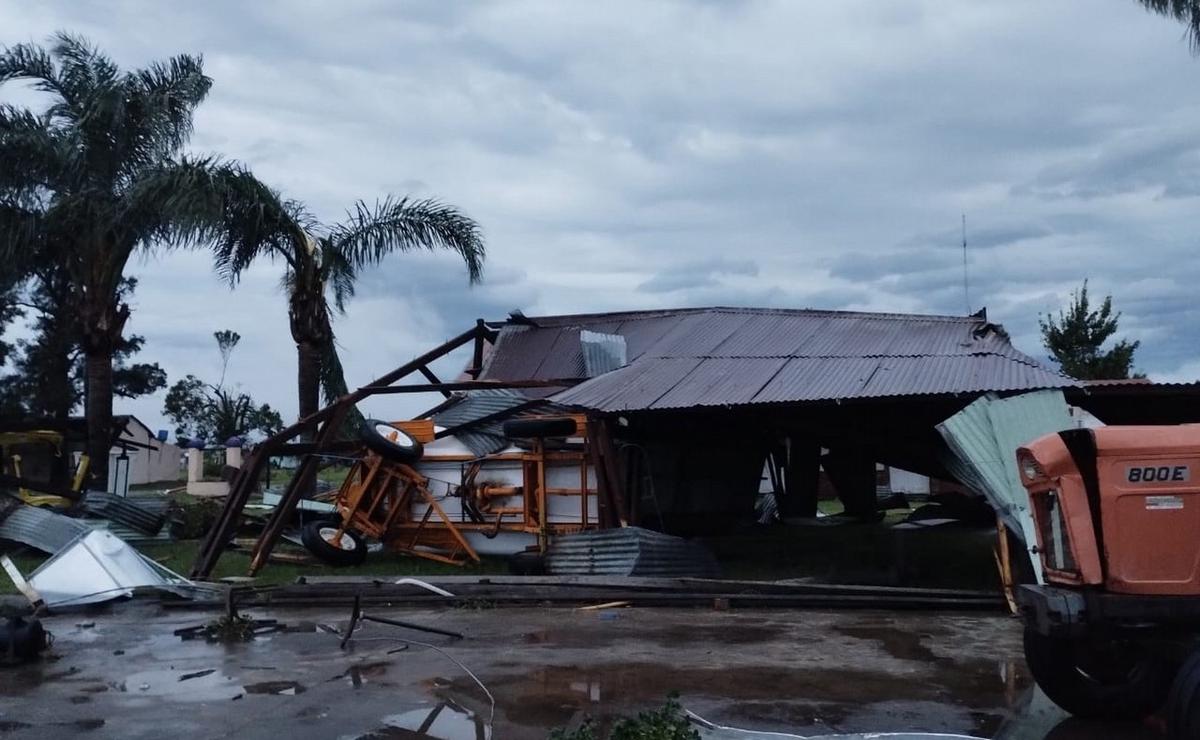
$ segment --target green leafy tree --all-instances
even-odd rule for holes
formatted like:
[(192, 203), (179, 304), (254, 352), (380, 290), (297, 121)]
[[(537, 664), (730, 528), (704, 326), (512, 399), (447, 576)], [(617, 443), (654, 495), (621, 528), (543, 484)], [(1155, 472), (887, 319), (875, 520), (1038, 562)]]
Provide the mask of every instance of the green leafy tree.
[(1064, 373), (1078, 379), (1122, 379), (1141, 376), (1132, 373), (1134, 354), (1141, 342), (1118, 341), (1105, 351), (1103, 347), (1116, 332), (1121, 314), (1112, 312), (1112, 296), (1106, 296), (1098, 309), (1091, 308), (1086, 279), (1081, 288), (1072, 292), (1070, 306), (1059, 311), (1058, 318), (1050, 315), (1038, 318), (1044, 345)]
[[(85, 391), (85, 370), (75, 317), (65, 306), (67, 291), (62, 288), (62, 280), (38, 279), (32, 280), (19, 304), (34, 317), (31, 323), (34, 338), (18, 340), (10, 363), (14, 371), (0, 380), (0, 403), (7, 412), (65, 420), (81, 405)], [(144, 348), (144, 336), (132, 335), (120, 339), (114, 348), (113, 391), (117, 397), (134, 398), (155, 392), (167, 386), (167, 373), (156, 363), (131, 363), (130, 359)], [(136, 289), (137, 281), (131, 277), (124, 282), (121, 293), (124, 300)]]
[(0, 104), (0, 259), (9, 264), (58, 264), (65, 273), (65, 309), (77, 319), (78, 342), (84, 360), (89, 451), (93, 481), (106, 481), (114, 388), (114, 357), (119, 351), (131, 310), (122, 293), (127, 263), (135, 251), (207, 243), (217, 234), (240, 228), (255, 236), (263, 214), (233, 224), (229, 204), (239, 197), (267, 190), (243, 168), (213, 159), (184, 157), (181, 152), (192, 132), (193, 112), (212, 86), (199, 57), (183, 55), (126, 72), (84, 39), (60, 32), (47, 47), (20, 43), (0, 51), (0, 85), (13, 80), (27, 80), (50, 101), (43, 112)]
[[(218, 269), (233, 285), (253, 262), (262, 258), (282, 261), (285, 267), (283, 286), (287, 295), (289, 324), (297, 350), (297, 384), (299, 417), (317, 412), (322, 392), (327, 403), (348, 391), (335, 341), (333, 317), (344, 312), (346, 303), (353, 295), (358, 274), (396, 252), (445, 249), (458, 254), (465, 263), (471, 285), (480, 280), (486, 249), (477, 223), (452, 207), (432, 200), (385, 199), (372, 207), (360, 201), (342, 222), (323, 226), (299, 202), (282, 200), (276, 193), (261, 202), (239, 201), (234, 208), (249, 210), (247, 215), (234, 214), (234, 221), (254, 222), (253, 228), (235, 230), (216, 242), (215, 257)], [(270, 218), (254, 221), (263, 214)]]
[(220, 443), (232, 437), (243, 437), (258, 433), (269, 436), (283, 427), (281, 416), (267, 404), (256, 404), (251, 397), (234, 389), (226, 389), (223, 384), (230, 357), (240, 338), (236, 332), (224, 330), (214, 333), (222, 359), (221, 381), (216, 384), (209, 384), (190, 374), (173, 384), (165, 398), (163, 412), (176, 425), (176, 436), (180, 438), (197, 439)]
[(1150, 11), (1176, 20), (1185, 24), (1190, 46), (1194, 54), (1200, 53), (1200, 0), (1137, 0), (1140, 4)]

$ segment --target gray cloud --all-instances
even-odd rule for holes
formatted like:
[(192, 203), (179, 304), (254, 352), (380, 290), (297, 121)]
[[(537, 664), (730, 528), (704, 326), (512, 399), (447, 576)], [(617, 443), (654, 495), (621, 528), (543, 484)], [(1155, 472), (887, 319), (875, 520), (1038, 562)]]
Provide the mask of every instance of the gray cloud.
[(664, 271), (659, 272), (637, 286), (636, 291), (646, 293), (671, 293), (689, 289), (716, 287), (722, 283), (721, 278), (725, 276), (746, 276), (753, 277), (758, 275), (758, 267), (752, 260), (736, 260), (719, 257), (697, 262), (684, 262)]
[[(470, 289), (461, 266), (449, 255), (401, 254), (367, 276), (337, 329), (351, 383), (371, 378), (469, 325), (476, 317), (500, 317), (516, 306), (531, 314), (689, 305), (729, 304), (962, 313), (959, 214), (968, 214), (971, 308), (986, 305), (1026, 351), (1038, 355), (1037, 314), (1055, 310), (1086, 276), (1097, 293), (1113, 293), (1127, 334), (1143, 341), (1138, 364), (1154, 376), (1199, 374), (1194, 223), (1200, 192), (1200, 112), (1190, 99), (1200, 62), (1190, 58), (1179, 27), (1124, 0), (985, 0), (969, 3), (900, 0), (614, 3), (568, 5), (534, 0), (497, 4), (354, 2), (320, 4), (215, 2), (185, 5), (128, 0), (106, 5), (0, 0), (0, 44), (42, 38), (60, 27), (85, 33), (129, 66), (182, 51), (203, 52), (215, 85), (197, 117), (193, 148), (239, 159), (325, 219), (338, 219), (355, 200), (403, 192), (446, 199), (482, 223), (490, 250), (485, 282)], [(211, 331), (231, 327), (245, 336), (231, 369), (247, 389), (293, 414), (295, 367), (276, 265), (262, 265), (233, 293), (218, 283), (202, 254), (165, 254), (132, 268), (142, 280), (133, 325), (173, 377), (215, 368)], [(372, 412), (403, 415), (429, 399), (390, 399)], [(161, 397), (127, 406), (154, 424)], [(437, 371), (451, 375), (466, 359), (452, 356)], [(0, 102), (24, 95), (3, 86)]]

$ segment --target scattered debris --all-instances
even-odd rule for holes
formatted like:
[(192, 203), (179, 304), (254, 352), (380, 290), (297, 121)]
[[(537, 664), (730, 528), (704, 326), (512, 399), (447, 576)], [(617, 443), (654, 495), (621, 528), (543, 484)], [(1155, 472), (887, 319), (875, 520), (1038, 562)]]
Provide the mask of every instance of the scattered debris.
[[(213, 588), (193, 583), (138, 552), (118, 537), (106, 531), (96, 530), (86, 532), (42, 564), (26, 580), (40, 601), (49, 608), (90, 604), (132, 595), (135, 588), (151, 588), (172, 593), (184, 598), (191, 598)], [(4, 566), (11, 574), (17, 569), (9, 563)]]
[(718, 566), (712, 553), (701, 544), (651, 530), (631, 526), (614, 529), (592, 531), (560, 536), (554, 539), (546, 555), (546, 570), (553, 575), (594, 575), (716, 577), (718, 573)]
[(51, 637), (38, 619), (26, 619), (22, 617), (11, 617), (0, 624), (0, 650), (4, 650), (0, 657), (4, 663), (21, 663), (35, 660), (51, 643)]
[(175, 630), (173, 634), (184, 640), (202, 639), (215, 643), (229, 643), (248, 642), (261, 635), (286, 629), (284, 625), (273, 619), (253, 619), (236, 614), (224, 615), (207, 623)]
[[(1016, 465), (1015, 450), (1026, 442), (1046, 434), (1071, 428), (1073, 424), (1063, 393), (1058, 390), (1042, 390), (1002, 399), (992, 395), (981, 397), (936, 427), (955, 455), (949, 462), (955, 476), (986, 496), (1005, 526), (1019, 536), (1028, 548), (1033, 548), (1037, 541), (1027, 493), (1022, 485)], [(1043, 582), (1039, 558), (1031, 554), (1030, 560), (1039, 583)]]
[(353, 603), (351, 619), (341, 642), (341, 646), (344, 650), (360, 622), (372, 622), (452, 637), (458, 639), (463, 639), (464, 635), (460, 633), (393, 619), (368, 615), (362, 612), (360, 599), (356, 597)]

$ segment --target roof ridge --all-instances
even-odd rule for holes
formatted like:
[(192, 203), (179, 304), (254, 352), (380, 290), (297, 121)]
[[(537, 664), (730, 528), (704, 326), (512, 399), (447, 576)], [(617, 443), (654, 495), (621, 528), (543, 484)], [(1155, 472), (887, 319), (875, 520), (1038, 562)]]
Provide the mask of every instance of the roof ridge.
[(569, 314), (552, 314), (529, 316), (530, 320), (537, 322), (568, 322), (572, 320), (640, 320), (701, 313), (735, 313), (757, 315), (783, 315), (839, 317), (861, 317), (912, 322), (929, 321), (952, 323), (987, 324), (986, 320), (976, 316), (963, 316), (943, 314), (929, 314), (810, 308), (709, 306), (705, 307), (686, 307)]

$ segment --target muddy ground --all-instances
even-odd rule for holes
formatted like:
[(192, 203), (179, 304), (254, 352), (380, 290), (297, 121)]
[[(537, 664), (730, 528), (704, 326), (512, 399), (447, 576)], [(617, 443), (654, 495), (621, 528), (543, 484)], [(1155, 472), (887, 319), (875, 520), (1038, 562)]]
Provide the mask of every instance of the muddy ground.
[[(1140, 726), (1089, 725), (1068, 719), (1033, 689), (1021, 656), (1019, 623), (1007, 617), (952, 614), (792, 611), (497, 609), (375, 610), (382, 615), (464, 632), (462, 641), (374, 624), (364, 626), (345, 653), (322, 625), (343, 630), (350, 611), (296, 610), (251, 613), (285, 622), (289, 630), (231, 646), (179, 639), (173, 631), (214, 618), (214, 613), (163, 610), (157, 605), (129, 603), (91, 613), (56, 616), (44, 620), (56, 640), (48, 658), (34, 665), (0, 669), (0, 734), (14, 738), (84, 737), (93, 738), (440, 738), (444, 740), (544, 740), (551, 728), (579, 723), (585, 715), (601, 720), (659, 705), (670, 692), (678, 692), (683, 705), (712, 721), (751, 729), (817, 735), (839, 732), (919, 730), (1021, 740), (1160, 737)], [(396, 637), (435, 644), (472, 671), (495, 697), (495, 707), (462, 668), (432, 648), (401, 643)]]

